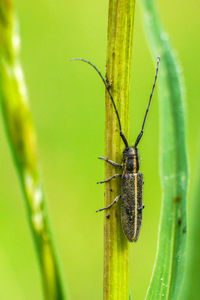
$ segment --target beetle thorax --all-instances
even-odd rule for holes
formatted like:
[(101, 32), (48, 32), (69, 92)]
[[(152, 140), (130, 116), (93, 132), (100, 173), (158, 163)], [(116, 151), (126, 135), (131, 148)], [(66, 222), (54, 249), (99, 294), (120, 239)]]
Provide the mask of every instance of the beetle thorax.
[(130, 148), (126, 148), (123, 152), (123, 165), (124, 173), (138, 173), (139, 167), (139, 165), (138, 152), (136, 147), (128, 147)]

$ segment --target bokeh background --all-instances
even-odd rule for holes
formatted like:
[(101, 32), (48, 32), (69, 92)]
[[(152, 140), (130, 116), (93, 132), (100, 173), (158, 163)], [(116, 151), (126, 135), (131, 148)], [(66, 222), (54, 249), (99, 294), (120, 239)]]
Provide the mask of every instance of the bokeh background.
[[(76, 62), (69, 62), (70, 58), (79, 57), (90, 59), (105, 73), (107, 22), (108, 1), (76, 0), (71, 1), (41, 0), (30, 1), (15, 0), (16, 14), (19, 20), (22, 44), (21, 57), (30, 97), (32, 111), (38, 137), (41, 171), (51, 222), (62, 264), (64, 276), (69, 293), (74, 300), (102, 299), (103, 265), (103, 215), (94, 213), (96, 209), (102, 207), (104, 187), (96, 185), (96, 181), (104, 178), (104, 163), (96, 159), (104, 153), (104, 88), (98, 76), (86, 65)], [(0, 195), (0, 300), (29, 300), (42, 299), (41, 283), (33, 243), (27, 222), (23, 197), (4, 129), (3, 118), (0, 114), (0, 180), (1, 184)], [(200, 42), (199, 38), (200, 26), (200, 1), (196, 0), (187, 1), (175, 0), (164, 1), (156, 0), (160, 16), (181, 63), (186, 87), (187, 132), (190, 167), (190, 183), (193, 181), (200, 135), (199, 130), (200, 96)], [(145, 206), (142, 231), (138, 242), (130, 246), (131, 267), (130, 278), (132, 293), (137, 300), (143, 300), (150, 278), (155, 258), (161, 199), (161, 190), (159, 178), (159, 121), (157, 92), (154, 97), (143, 140), (140, 145), (141, 169), (145, 176), (144, 199)], [(154, 76), (156, 59), (152, 60), (145, 34), (140, 3), (137, 0), (134, 36), (131, 93), (131, 118), (130, 140), (134, 141), (141, 126)], [(190, 214), (191, 201), (189, 196), (188, 214)]]

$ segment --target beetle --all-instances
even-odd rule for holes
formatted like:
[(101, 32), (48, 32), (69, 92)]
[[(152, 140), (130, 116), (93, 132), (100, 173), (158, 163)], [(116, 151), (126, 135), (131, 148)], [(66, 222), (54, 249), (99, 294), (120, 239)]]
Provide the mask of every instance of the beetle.
[(111, 208), (121, 197), (121, 218), (122, 228), (125, 235), (127, 239), (131, 242), (136, 242), (138, 239), (142, 223), (142, 211), (144, 207), (142, 194), (143, 188), (143, 174), (139, 172), (138, 145), (143, 135), (144, 128), (151, 103), (152, 98), (154, 91), (156, 85), (159, 67), (160, 59), (160, 56), (157, 57), (157, 64), (154, 82), (146, 111), (142, 125), (141, 131), (137, 137), (134, 146), (129, 146), (126, 138), (122, 131), (120, 117), (114, 100), (110, 90), (110, 86), (108, 81), (103, 77), (101, 73), (94, 64), (87, 60), (80, 58), (72, 59), (82, 61), (92, 66), (97, 72), (101, 78), (109, 95), (113, 105), (118, 120), (120, 135), (125, 145), (125, 148), (123, 152), (123, 157), (122, 164), (119, 164), (104, 157), (98, 157), (111, 165), (118, 167), (122, 169), (122, 174), (116, 174), (105, 180), (96, 183), (106, 183), (115, 178), (121, 177), (121, 195), (117, 196), (111, 204), (106, 207), (97, 210), (97, 212)]

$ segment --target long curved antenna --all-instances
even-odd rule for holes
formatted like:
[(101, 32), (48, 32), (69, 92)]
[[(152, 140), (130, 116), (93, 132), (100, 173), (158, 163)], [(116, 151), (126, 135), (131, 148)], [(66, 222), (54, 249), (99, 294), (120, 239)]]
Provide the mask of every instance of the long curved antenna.
[(159, 67), (160, 60), (160, 56), (158, 56), (157, 59), (157, 65), (155, 77), (154, 82), (150, 96), (148, 105), (145, 115), (142, 126), (141, 130), (136, 140), (134, 147), (138, 147), (137, 146), (141, 139), (144, 131), (144, 128), (148, 112), (149, 112), (149, 109), (151, 102), (155, 87), (157, 79)]
[(120, 135), (126, 147), (128, 147), (128, 143), (125, 136), (122, 131), (121, 124), (118, 112), (112, 95), (106, 81), (99, 70), (98, 70), (96, 66), (91, 63), (91, 62), (81, 58), (77, 58), (73, 59), (70, 60), (74, 61), (81, 61), (86, 63), (92, 66), (97, 72), (101, 78), (106, 88), (106, 90), (107, 90), (113, 105), (116, 113), (119, 125)]

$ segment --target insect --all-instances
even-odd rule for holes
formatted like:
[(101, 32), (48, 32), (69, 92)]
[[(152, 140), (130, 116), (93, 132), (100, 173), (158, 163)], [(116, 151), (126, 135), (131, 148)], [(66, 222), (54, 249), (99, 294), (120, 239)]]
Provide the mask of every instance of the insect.
[(117, 196), (112, 203), (108, 206), (97, 210), (97, 212), (104, 210), (109, 209), (121, 198), (121, 219), (123, 231), (125, 235), (130, 242), (136, 242), (138, 239), (142, 223), (142, 211), (144, 207), (142, 197), (143, 183), (143, 174), (139, 172), (138, 145), (143, 135), (145, 125), (150, 106), (156, 83), (157, 79), (160, 60), (159, 55), (157, 59), (157, 64), (155, 77), (154, 82), (146, 111), (142, 125), (141, 131), (137, 137), (134, 146), (129, 146), (126, 138), (122, 131), (120, 117), (114, 100), (112, 95), (110, 91), (110, 87), (108, 82), (102, 75), (95, 65), (94, 65), (89, 61), (80, 58), (72, 60), (79, 60), (89, 64), (95, 69), (101, 78), (109, 95), (115, 110), (116, 116), (118, 120), (120, 135), (125, 145), (125, 150), (124, 148), (123, 155), (122, 164), (119, 164), (108, 159), (104, 157), (98, 157), (111, 165), (118, 167), (122, 169), (122, 174), (116, 174), (107, 179), (96, 183), (106, 183), (117, 177), (121, 177), (121, 195)]

